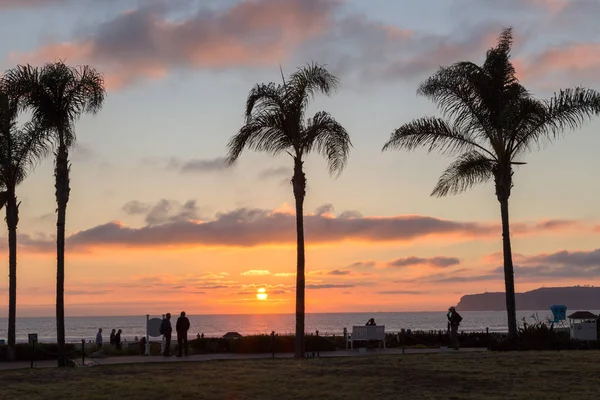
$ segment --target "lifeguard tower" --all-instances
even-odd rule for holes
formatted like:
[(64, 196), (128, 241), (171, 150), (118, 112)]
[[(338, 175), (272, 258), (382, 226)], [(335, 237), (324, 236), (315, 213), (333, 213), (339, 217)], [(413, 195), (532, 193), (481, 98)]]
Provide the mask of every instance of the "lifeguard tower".
[(553, 315), (553, 319), (548, 322), (551, 322), (551, 329), (569, 329), (569, 325), (567, 322), (567, 318), (566, 314), (567, 310), (567, 306), (563, 305), (554, 305), (550, 307), (550, 309)]

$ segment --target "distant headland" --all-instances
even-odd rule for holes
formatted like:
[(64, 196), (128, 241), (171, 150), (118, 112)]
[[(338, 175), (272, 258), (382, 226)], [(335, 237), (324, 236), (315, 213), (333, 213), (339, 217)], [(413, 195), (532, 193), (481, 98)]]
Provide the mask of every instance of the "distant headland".
[[(516, 293), (516, 306), (518, 311), (539, 310), (545, 310), (554, 305), (566, 305), (568, 310), (600, 310), (600, 287), (582, 286), (568, 287), (541, 288), (522, 293)], [(506, 311), (505, 292), (490, 292), (487, 293), (464, 295), (460, 300), (456, 308), (461, 311)]]

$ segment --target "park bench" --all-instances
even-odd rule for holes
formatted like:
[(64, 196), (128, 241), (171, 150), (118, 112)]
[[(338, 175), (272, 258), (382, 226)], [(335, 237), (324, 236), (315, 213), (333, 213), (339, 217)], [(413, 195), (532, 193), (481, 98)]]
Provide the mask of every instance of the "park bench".
[(383, 348), (385, 348), (385, 326), (376, 326), (373, 325), (369, 326), (352, 326), (352, 333), (349, 339), (351, 349), (353, 349), (353, 341), (377, 341), (383, 343)]

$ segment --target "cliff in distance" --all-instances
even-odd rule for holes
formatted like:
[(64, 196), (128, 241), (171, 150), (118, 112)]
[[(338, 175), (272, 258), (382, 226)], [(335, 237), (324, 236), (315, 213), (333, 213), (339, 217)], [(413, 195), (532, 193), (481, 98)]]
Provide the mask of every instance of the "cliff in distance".
[[(547, 310), (553, 305), (566, 305), (568, 311), (584, 310), (600, 310), (600, 287), (574, 286), (576, 287), (569, 287), (541, 288), (526, 292), (516, 294), (516, 304), (517, 310), (523, 311), (534, 310)], [(493, 293), (486, 293), (466, 295), (461, 298), (457, 306), (458, 311), (506, 311), (505, 292), (495, 292)]]

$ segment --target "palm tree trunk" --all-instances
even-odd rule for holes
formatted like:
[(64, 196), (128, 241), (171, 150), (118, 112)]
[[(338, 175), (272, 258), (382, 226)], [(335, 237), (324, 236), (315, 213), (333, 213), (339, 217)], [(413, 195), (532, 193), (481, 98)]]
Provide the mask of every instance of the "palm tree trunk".
[(515, 340), (517, 336), (516, 305), (515, 295), (514, 272), (510, 235), (509, 222), (509, 213), (508, 198), (500, 200), (502, 225), (503, 248), (504, 264), (504, 273), (506, 296), (506, 303), (508, 320), (509, 340)]
[(16, 274), (17, 270), (17, 236), (16, 232), (18, 223), (18, 207), (14, 188), (6, 190), (8, 195), (6, 206), (6, 219), (8, 230), (9, 256), (9, 307), (8, 330), (8, 340), (7, 355), (8, 361), (14, 361), (16, 357), (16, 308), (17, 286)]
[(65, 271), (64, 267), (66, 210), (70, 192), (69, 183), (69, 175), (68, 152), (67, 148), (64, 144), (60, 144), (58, 149), (56, 161), (55, 172), (56, 183), (55, 183), (57, 206), (57, 274), (56, 299), (56, 315), (57, 337), (58, 366), (63, 367), (67, 365), (67, 361), (65, 351), (65, 331), (64, 308), (64, 287)]
[(306, 182), (306, 178), (302, 168), (303, 162), (298, 158), (294, 158), (294, 174), (292, 180), (295, 200), (296, 216), (297, 240), (297, 259), (296, 294), (296, 323), (295, 346), (295, 358), (304, 358), (305, 313), (305, 259), (304, 236), (303, 211), (303, 205), (305, 196)]

